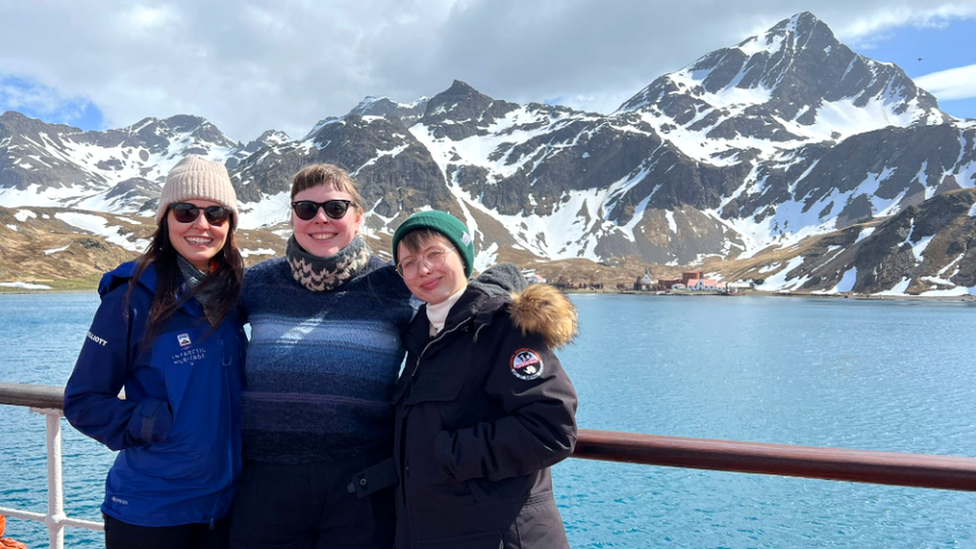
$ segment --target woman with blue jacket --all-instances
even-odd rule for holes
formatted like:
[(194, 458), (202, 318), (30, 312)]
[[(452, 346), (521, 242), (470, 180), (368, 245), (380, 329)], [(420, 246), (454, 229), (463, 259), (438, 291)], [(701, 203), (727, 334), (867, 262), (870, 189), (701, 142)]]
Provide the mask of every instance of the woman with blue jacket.
[(103, 276), (99, 289), (101, 301), (65, 391), (64, 415), (76, 429), (120, 452), (108, 475), (103, 510), (107, 548), (220, 548), (228, 546), (228, 515), (241, 467), (240, 401), (246, 340), (237, 308), (243, 277), (243, 262), (233, 237), (237, 219), (236, 195), (223, 164), (191, 156), (178, 163), (168, 175), (157, 210), (158, 227), (145, 254)]

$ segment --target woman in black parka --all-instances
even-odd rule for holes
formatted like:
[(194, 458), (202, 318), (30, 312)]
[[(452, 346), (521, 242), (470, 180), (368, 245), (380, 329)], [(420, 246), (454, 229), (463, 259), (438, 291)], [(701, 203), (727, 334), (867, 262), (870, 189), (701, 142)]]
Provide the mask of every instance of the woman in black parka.
[(471, 235), (460, 221), (444, 212), (430, 211), (413, 215), (399, 227), (393, 238), (394, 260), (408, 288), (425, 303), (403, 337), (409, 354), (394, 397), (396, 408), (395, 464), (401, 481), (397, 491), (397, 548), (568, 548), (565, 531), (554, 500), (549, 467), (572, 454), (577, 437), (576, 394), (553, 349), (568, 343), (577, 330), (576, 308), (551, 286), (537, 284), (525, 288), (525, 280), (513, 264), (497, 265), (469, 283), (474, 253)]

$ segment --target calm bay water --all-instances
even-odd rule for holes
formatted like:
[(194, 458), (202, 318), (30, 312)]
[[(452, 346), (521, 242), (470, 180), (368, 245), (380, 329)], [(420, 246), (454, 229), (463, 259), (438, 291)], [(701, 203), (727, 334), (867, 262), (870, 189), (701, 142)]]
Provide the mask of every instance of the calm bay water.
[[(932, 303), (767, 297), (730, 298), (596, 295), (574, 295), (581, 317), (581, 335), (573, 345), (559, 353), (580, 395), (579, 424), (585, 428), (680, 436), (921, 453), (976, 456), (976, 304)], [(573, 548), (625, 547), (736, 548), (897, 548), (976, 547), (976, 494), (573, 460), (568, 460), (553, 469), (559, 503)], [(65, 383), (98, 301), (93, 293), (0, 296), (0, 381), (57, 385)], [(19, 407), (0, 406), (0, 506), (43, 512), (46, 508), (44, 418)], [(66, 506), (69, 516), (97, 521), (105, 474), (115, 455), (62, 423)], [(47, 532), (38, 522), (8, 519), (8, 534), (36, 549), (47, 546)], [(65, 531), (69, 547), (101, 547), (101, 534), (70, 528)]]

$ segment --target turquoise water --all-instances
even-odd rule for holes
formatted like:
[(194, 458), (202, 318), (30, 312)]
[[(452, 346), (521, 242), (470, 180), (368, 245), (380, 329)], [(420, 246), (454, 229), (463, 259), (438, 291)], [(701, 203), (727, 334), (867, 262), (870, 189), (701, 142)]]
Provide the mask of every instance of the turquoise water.
[[(649, 296), (575, 295), (582, 326), (580, 338), (560, 355), (580, 394), (580, 427), (679, 436), (907, 452), (976, 456), (976, 344), (976, 305), (964, 303), (929, 303), (773, 297), (705, 298)], [(907, 548), (976, 547), (976, 495), (969, 493), (569, 460), (553, 469), (559, 503), (573, 548), (702, 548)], [(92, 294), (0, 295), (0, 381), (61, 385), (67, 378), (98, 300)], [(44, 418), (18, 407), (0, 406), (0, 505), (42, 512), (46, 509)], [(114, 455), (64, 424), (65, 505), (70, 516), (97, 521), (105, 473)], [(8, 533), (34, 549), (48, 546), (46, 531), (38, 522), (8, 519)], [(68, 547), (100, 547), (100, 534), (68, 528)]]

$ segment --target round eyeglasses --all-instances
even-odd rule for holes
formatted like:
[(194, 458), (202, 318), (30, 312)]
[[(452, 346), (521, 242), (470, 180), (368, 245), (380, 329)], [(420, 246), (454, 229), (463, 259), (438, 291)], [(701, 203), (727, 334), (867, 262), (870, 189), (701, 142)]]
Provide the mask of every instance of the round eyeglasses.
[(429, 270), (440, 268), (444, 263), (449, 252), (456, 251), (454, 248), (432, 248), (427, 250), (419, 257), (410, 257), (399, 263), (396, 267), (396, 271), (403, 279), (408, 280), (415, 279), (418, 275), (420, 270), (420, 266), (423, 265)]

